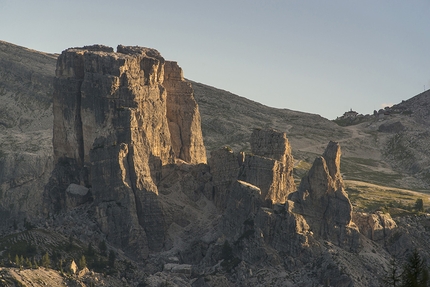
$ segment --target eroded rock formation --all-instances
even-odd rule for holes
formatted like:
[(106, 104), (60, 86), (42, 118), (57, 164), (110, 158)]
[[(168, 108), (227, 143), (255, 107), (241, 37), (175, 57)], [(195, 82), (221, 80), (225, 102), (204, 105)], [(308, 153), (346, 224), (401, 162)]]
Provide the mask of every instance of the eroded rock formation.
[(358, 248), (358, 241), (357, 234), (358, 230), (352, 220), (352, 206), (347, 194), (344, 189), (344, 185), (340, 171), (340, 159), (341, 153), (339, 144), (335, 142), (330, 142), (322, 156), (316, 158), (307, 176), (303, 177), (297, 191), (289, 195), (289, 199), (294, 202), (294, 207), (293, 211), (304, 216), (314, 233), (339, 245), (344, 246), (349, 246), (353, 249)]
[(201, 163), (206, 163), (206, 155), (205, 146), (203, 146), (200, 114), (198, 110), (197, 104), (194, 98), (191, 83), (184, 80), (182, 70), (176, 62), (165, 61), (164, 70), (164, 78), (163, 85), (167, 91), (167, 115), (173, 150), (176, 156), (181, 159), (192, 164)]
[(280, 132), (270, 129), (265, 130), (255, 129), (251, 136), (251, 154), (243, 153), (243, 152), (236, 154), (227, 147), (217, 151), (212, 152), (209, 162), (213, 176), (213, 182), (214, 188), (212, 197), (219, 207), (225, 207), (225, 201), (233, 183), (237, 180), (249, 183), (259, 188), (261, 192), (260, 196), (262, 200), (267, 202), (268, 205), (285, 202), (289, 193), (295, 190), (294, 178), (292, 173), (294, 164), (290, 146), (285, 133)]
[(353, 219), (354, 223), (359, 227), (360, 233), (364, 235), (370, 239), (378, 242), (384, 242), (393, 232), (397, 228), (397, 224), (391, 217), (390, 213), (384, 213), (380, 211), (378, 211), (369, 214), (365, 213), (353, 212)]
[(291, 148), (285, 133), (276, 131), (271, 129), (254, 129), (251, 138), (251, 152), (255, 155), (246, 156), (240, 172), (239, 179), (243, 180), (260, 187), (262, 192), (262, 198), (272, 203), (285, 203), (289, 193), (295, 190), (295, 185), (293, 175), (293, 168), (294, 164), (291, 152)]
[[(158, 251), (163, 247), (166, 229), (162, 210), (157, 195), (162, 172), (162, 166), (174, 163), (176, 159), (195, 164), (207, 162), (200, 126), (200, 117), (191, 86), (184, 79), (180, 67), (174, 62), (166, 62), (159, 52), (153, 49), (137, 47), (118, 46), (116, 53), (109, 47), (97, 45), (80, 48), (72, 48), (64, 51), (58, 58), (54, 88), (54, 152), (57, 171), (47, 190), (49, 200), (58, 204), (60, 209), (65, 208), (63, 190), (65, 184), (76, 184), (89, 187), (96, 206), (97, 219), (101, 229), (111, 243), (123, 248), (131, 254), (146, 257), (149, 251)], [(64, 172), (57, 172), (65, 166), (72, 166)]]

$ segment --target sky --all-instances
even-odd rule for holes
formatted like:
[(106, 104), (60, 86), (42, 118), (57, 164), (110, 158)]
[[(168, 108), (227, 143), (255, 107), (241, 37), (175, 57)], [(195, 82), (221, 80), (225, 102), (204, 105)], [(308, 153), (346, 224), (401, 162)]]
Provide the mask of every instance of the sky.
[(166, 60), (177, 61), (182, 68), (187, 79), (213, 86), (270, 106), (317, 114), (332, 120), (351, 109), (363, 114), (371, 114), (375, 110), (406, 100), (430, 88), (430, 0), (364, 0), (360, 1), (344, 0), (303, 0), (299, 1), (277, 0), (254, 1), (248, 0), (184, 1), (90, 0), (27, 0), (0, 0), (0, 40), (44, 52), (59, 53), (67, 48), (95, 44), (103, 44), (116, 48), (117, 44), (156, 48)]

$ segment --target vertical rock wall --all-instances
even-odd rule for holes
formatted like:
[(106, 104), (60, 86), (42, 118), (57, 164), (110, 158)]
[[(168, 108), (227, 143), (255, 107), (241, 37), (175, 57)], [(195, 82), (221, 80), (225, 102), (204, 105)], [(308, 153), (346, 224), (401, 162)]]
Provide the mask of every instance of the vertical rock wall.
[[(162, 250), (164, 244), (165, 230), (163, 213), (159, 202), (157, 185), (161, 178), (161, 169), (163, 165), (174, 163), (177, 158), (193, 164), (207, 162), (200, 126), (200, 117), (190, 84), (183, 80), (181, 68), (175, 63), (165, 61), (157, 50), (137, 47), (118, 46), (116, 54), (111, 47), (97, 46), (67, 49), (59, 56), (57, 64), (54, 98), (54, 135), (53, 142), (56, 165), (66, 162), (75, 164), (79, 175), (70, 177), (76, 181), (71, 183), (85, 185), (91, 188), (91, 192), (95, 202), (98, 223), (110, 242), (124, 249), (136, 257), (146, 257), (150, 251)], [(50, 190), (58, 192), (58, 187)], [(58, 177), (63, 176), (57, 172)], [(165, 66), (167, 73), (165, 78)]]
[(294, 164), (291, 152), (291, 148), (285, 133), (276, 131), (271, 129), (255, 129), (251, 136), (251, 150), (254, 155), (247, 155), (243, 164), (239, 178), (241, 180), (248, 182), (261, 188), (262, 198), (273, 203), (284, 203), (287, 199), (288, 194), (296, 190), (293, 175), (293, 168)]
[(173, 149), (177, 157), (185, 161), (193, 164), (202, 163), (206, 163), (206, 151), (202, 139), (202, 133), (200, 124), (201, 120), (199, 111), (193, 95), (193, 90), (191, 84), (184, 80), (182, 70), (176, 62), (166, 61), (164, 68), (164, 82), (163, 84), (167, 91), (168, 96), (167, 101), (167, 117), (169, 121), (169, 127), (171, 135)]

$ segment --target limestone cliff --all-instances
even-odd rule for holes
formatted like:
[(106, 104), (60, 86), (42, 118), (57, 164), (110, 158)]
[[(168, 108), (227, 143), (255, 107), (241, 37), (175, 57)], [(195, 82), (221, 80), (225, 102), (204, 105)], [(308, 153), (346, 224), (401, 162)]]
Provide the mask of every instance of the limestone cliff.
[[(176, 63), (166, 62), (157, 50), (139, 47), (118, 46), (116, 53), (109, 47), (97, 45), (87, 47), (66, 49), (58, 58), (54, 88), (54, 135), (53, 140), (55, 160), (57, 166), (54, 178), (61, 178), (65, 173), (69, 175), (69, 180), (63, 180), (63, 186), (59, 189), (57, 183), (62, 180), (52, 180), (47, 192), (50, 203), (58, 203), (60, 209), (66, 208), (65, 203), (64, 188), (68, 183), (89, 186), (96, 208), (96, 217), (102, 232), (106, 234), (109, 241), (131, 253), (138, 250), (139, 256), (146, 257), (149, 251), (158, 251), (163, 247), (166, 229), (161, 205), (157, 197), (158, 191), (157, 185), (161, 178), (162, 166), (174, 163), (176, 158), (194, 164), (206, 162), (206, 155), (200, 128), (200, 118), (191, 86), (183, 79), (181, 70)], [(58, 172), (66, 166), (72, 166), (64, 172)]]

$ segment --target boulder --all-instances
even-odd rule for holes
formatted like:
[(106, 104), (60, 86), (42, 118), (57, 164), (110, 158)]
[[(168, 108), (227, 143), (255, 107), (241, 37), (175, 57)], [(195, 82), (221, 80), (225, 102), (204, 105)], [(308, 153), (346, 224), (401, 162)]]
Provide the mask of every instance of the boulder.
[(89, 188), (85, 187), (86, 186), (79, 185), (72, 183), (67, 187), (66, 192), (66, 209), (68, 210), (76, 207), (87, 202), (91, 199)]

